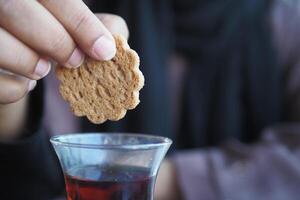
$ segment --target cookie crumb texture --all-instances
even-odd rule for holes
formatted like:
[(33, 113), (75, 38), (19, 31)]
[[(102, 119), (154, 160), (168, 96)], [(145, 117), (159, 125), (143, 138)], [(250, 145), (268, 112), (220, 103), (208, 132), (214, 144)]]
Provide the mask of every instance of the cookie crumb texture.
[(98, 124), (105, 122), (107, 120), (117, 121), (125, 116), (127, 110), (134, 109), (139, 103), (139, 92), (144, 84), (144, 77), (139, 68), (139, 58), (136, 52), (132, 50), (121, 36), (115, 36), (117, 51), (116, 55), (112, 60), (106, 61), (97, 61), (91, 58), (86, 58), (85, 62), (78, 68), (74, 69), (70, 69), (58, 66), (56, 70), (56, 74), (61, 83), (60, 88), (60, 93), (65, 100), (69, 102), (72, 110), (76, 116), (86, 116), (92, 122)]

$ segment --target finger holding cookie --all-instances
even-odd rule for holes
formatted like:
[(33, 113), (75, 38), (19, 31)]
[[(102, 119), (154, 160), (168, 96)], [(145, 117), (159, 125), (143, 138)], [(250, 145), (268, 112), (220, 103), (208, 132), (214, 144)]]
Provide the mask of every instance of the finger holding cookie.
[(49, 72), (50, 68), (50, 63), (46, 60), (40, 57), (33, 51), (5, 30), (0, 27), (0, 46), (3, 50), (0, 54), (0, 104), (6, 104), (15, 102), (23, 98), (28, 92), (34, 88), (36, 84), (36, 80), (43, 78)]
[[(28, 78), (28, 91), (31, 89), (36, 81), (46, 76), (50, 70), (50, 64), (49, 59), (51, 58), (65, 67), (73, 68), (82, 64), (84, 60), (85, 54), (97, 60), (109, 60), (115, 55), (116, 51), (115, 41), (111, 33), (118, 33), (128, 39), (128, 29), (126, 23), (122, 18), (115, 15), (107, 14), (93, 14), (85, 4), (80, 0), (48, 1), (44, 0), (34, 1), (20, 1), (14, 0), (8, 1), (0, 0), (0, 48), (4, 50), (0, 54), (0, 69), (4, 69), (17, 75)], [(5, 99), (0, 97), (3, 103)]]
[[(37, 0), (39, 1), (0, 0), (0, 96), (0, 117), (4, 122), (6, 118), (16, 122), (13, 116), (24, 116), (25, 109), (27, 105), (24, 100), (28, 93), (33, 90), (39, 80), (45, 77), (51, 69), (50, 60), (54, 60), (63, 67), (75, 68), (81, 65), (84, 61), (84, 57), (90, 57), (96, 60), (109, 60), (115, 56), (116, 51), (116, 47), (114, 39), (111, 33), (117, 33), (123, 35), (126, 39), (128, 36), (128, 30), (125, 21), (121, 18), (114, 15), (104, 14), (95, 15), (89, 9), (81, 0), (67, 0), (59, 1)], [(18, 103), (19, 107), (11, 106), (14, 102)]]
[(128, 36), (128, 30), (125, 21), (121, 18), (115, 15), (103, 14), (94, 15), (82, 1), (78, 0), (50, 1), (18, 1), (12, 0), (8, 2), (0, 0), (0, 47), (4, 50), (0, 52), (0, 69), (8, 71), (15, 75), (0, 74), (0, 82), (2, 86), (8, 85), (0, 89), (0, 103), (4, 104), (18, 101), (36, 85), (36, 81), (46, 76), (51, 69), (49, 58), (53, 59), (64, 66), (69, 67), (78, 67), (83, 61), (86, 53), (95, 59), (102, 60), (110, 59), (115, 55), (116, 49), (114, 40), (110, 32), (121, 34), (127, 38)]
[(82, 0), (72, 0), (56, 1), (40, 0), (39, 2), (50, 12), (55, 16), (58, 21), (62, 24), (65, 29), (71, 36), (79, 47), (87, 54), (95, 59), (100, 60), (109, 60), (114, 56), (116, 52), (116, 48), (114, 40), (112, 35), (103, 24), (90, 10), (84, 3)]
[(128, 27), (125, 20), (121, 17), (117, 15), (105, 13), (97, 13), (96, 15), (97, 17), (104, 25), (110, 32), (113, 35), (122, 35), (127, 41), (129, 37), (129, 32)]

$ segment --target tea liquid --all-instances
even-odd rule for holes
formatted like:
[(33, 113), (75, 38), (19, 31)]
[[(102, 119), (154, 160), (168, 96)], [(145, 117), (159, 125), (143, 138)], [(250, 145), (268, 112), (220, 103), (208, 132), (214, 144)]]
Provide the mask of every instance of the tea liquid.
[(68, 200), (152, 200), (155, 178), (147, 176), (149, 174), (144, 168), (128, 167), (108, 167), (90, 166), (86, 166), (81, 168), (77, 168), (70, 171), (65, 175), (66, 185), (68, 196)]

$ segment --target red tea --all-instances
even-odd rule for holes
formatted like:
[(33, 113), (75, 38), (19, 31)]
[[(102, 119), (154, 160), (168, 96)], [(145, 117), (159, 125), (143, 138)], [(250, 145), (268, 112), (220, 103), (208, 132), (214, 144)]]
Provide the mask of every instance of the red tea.
[(66, 176), (65, 175), (68, 196), (68, 200), (151, 200), (153, 199), (152, 195), (154, 186), (155, 178), (147, 176), (149, 174), (144, 168), (128, 167), (109, 167), (89, 166), (84, 167), (70, 170)]

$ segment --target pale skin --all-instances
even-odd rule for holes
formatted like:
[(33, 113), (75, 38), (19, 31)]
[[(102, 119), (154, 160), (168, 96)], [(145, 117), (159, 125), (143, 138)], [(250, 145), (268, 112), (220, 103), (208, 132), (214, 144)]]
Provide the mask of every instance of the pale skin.
[[(50, 60), (57, 62), (68, 68), (77, 68), (83, 61), (86, 54), (98, 60), (109, 60), (116, 54), (116, 48), (112, 34), (121, 34), (127, 39), (129, 34), (126, 22), (119, 16), (108, 14), (93, 14), (85, 4), (80, 0), (41, 0), (37, 1), (5, 0), (0, 0), (0, 100), (0, 141), (4, 142), (13, 141), (19, 137), (25, 124), (27, 113), (31, 111), (27, 108), (30, 92), (35, 88), (37, 81), (45, 77), (51, 69)], [(173, 165), (170, 161), (165, 161), (162, 165), (157, 181), (157, 185), (155, 195), (155, 200), (176, 200), (179, 198), (175, 175), (175, 169)]]
[(154, 199), (157, 200), (182, 200), (182, 198), (178, 183), (176, 171), (174, 164), (169, 160), (167, 159), (162, 162), (157, 178), (155, 188)]
[[(114, 40), (112, 36), (113, 33), (119, 33), (128, 38), (128, 30), (125, 21), (116, 15), (100, 14), (95, 15), (89, 9), (81, 0), (66, 0), (62, 1), (48, 0), (32, 1), (9, 0), (0, 0), (0, 86), (0, 117), (1, 121), (0, 130), (0, 140), (12, 140), (18, 137), (26, 116), (27, 108), (27, 100), (23, 98), (34, 88), (38, 80), (46, 76), (50, 70), (50, 59), (70, 68), (78, 67), (83, 61), (86, 54), (98, 60), (109, 60), (115, 55), (116, 49)], [(10, 105), (14, 102), (14, 106)]]

